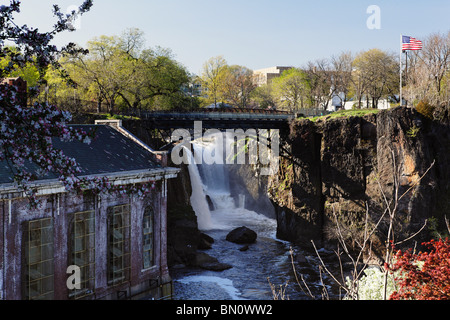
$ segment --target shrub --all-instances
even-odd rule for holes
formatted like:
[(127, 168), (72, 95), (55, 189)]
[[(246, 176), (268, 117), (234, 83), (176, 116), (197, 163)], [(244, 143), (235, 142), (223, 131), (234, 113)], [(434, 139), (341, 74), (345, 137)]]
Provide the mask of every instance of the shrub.
[(420, 101), (416, 107), (417, 112), (418, 112), (427, 118), (432, 119), (434, 118), (433, 114), (435, 109), (435, 107), (431, 105), (426, 101), (422, 101), (424, 100)]
[[(358, 300), (384, 300), (385, 273), (377, 267), (371, 267), (364, 270), (364, 275), (358, 281)], [(388, 273), (387, 286), (387, 298), (395, 291), (395, 284), (394, 275)], [(350, 286), (350, 280), (351, 279), (347, 278), (347, 285)]]
[(396, 280), (399, 286), (399, 290), (394, 292), (390, 297), (391, 300), (450, 300), (450, 242), (448, 238), (444, 240), (441, 239), (437, 241), (433, 240), (423, 244), (428, 247), (431, 251), (414, 254), (410, 250), (403, 252), (399, 250), (394, 257), (396, 262), (391, 269), (392, 272), (398, 272), (399, 276)]
[(407, 132), (407, 135), (411, 138), (416, 138), (420, 131), (420, 128), (415, 125), (414, 126), (410, 128)]

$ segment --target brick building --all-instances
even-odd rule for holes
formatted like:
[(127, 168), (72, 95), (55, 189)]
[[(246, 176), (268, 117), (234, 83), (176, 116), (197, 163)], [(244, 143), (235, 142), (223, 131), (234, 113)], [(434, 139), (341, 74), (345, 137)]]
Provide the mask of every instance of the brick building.
[(163, 298), (171, 295), (172, 284), (167, 265), (166, 247), (167, 180), (176, 177), (179, 169), (164, 167), (150, 150), (130, 135), (125, 135), (123, 129), (119, 130), (107, 125), (89, 125), (82, 128), (87, 130), (96, 129), (97, 138), (89, 145), (78, 142), (62, 142), (58, 139), (53, 139), (54, 146), (62, 150), (68, 156), (76, 159), (83, 171), (81, 176), (106, 176), (116, 185), (137, 185), (155, 180), (155, 189), (143, 198), (124, 195), (95, 195), (87, 190), (83, 195), (67, 192), (58, 180), (50, 176), (33, 183), (43, 207), (31, 210), (24, 194), (14, 186), (10, 170), (5, 163), (0, 163), (0, 247), (2, 251), (0, 258), (0, 299), (10, 300), (31, 299), (94, 299)]

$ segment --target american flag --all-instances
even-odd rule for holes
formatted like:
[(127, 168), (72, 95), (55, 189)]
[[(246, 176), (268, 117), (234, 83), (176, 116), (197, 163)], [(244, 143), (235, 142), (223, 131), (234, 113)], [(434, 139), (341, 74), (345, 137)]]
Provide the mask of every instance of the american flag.
[(423, 46), (422, 41), (420, 41), (412, 37), (406, 36), (402, 36), (402, 50), (421, 50)]

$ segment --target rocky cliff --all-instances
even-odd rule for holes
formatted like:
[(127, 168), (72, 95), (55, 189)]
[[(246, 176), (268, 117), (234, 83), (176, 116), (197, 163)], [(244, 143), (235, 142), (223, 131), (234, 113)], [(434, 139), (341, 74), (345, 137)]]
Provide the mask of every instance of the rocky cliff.
[[(408, 108), (395, 108), (362, 117), (323, 118), (314, 123), (304, 118), (291, 122), (289, 137), (284, 137), (284, 147), (287, 151), (281, 160), (279, 174), (270, 179), (268, 189), (269, 195), (275, 207), (278, 221), (278, 237), (300, 243), (310, 244), (311, 240), (324, 243), (337, 238), (335, 225), (339, 224), (342, 235), (350, 245), (361, 241), (367, 214), (368, 224), (373, 226), (388, 208), (395, 211), (395, 239), (405, 239), (417, 232), (424, 224), (426, 219), (443, 223), (444, 215), (450, 216), (450, 195), (449, 191), (450, 171), (450, 133), (448, 119), (443, 121), (433, 121)], [(388, 226), (384, 218), (373, 238), (375, 251), (383, 246)], [(412, 239), (420, 242), (429, 237), (429, 227)]]

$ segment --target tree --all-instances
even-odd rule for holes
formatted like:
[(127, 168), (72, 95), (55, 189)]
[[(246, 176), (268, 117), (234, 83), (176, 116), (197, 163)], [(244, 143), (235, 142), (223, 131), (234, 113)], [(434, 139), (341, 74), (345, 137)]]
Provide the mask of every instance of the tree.
[(357, 107), (361, 108), (361, 101), (363, 96), (366, 96), (367, 107), (369, 107), (369, 97), (372, 103), (372, 107), (376, 108), (380, 99), (383, 97), (393, 96), (398, 91), (399, 83), (399, 65), (396, 56), (393, 54), (387, 53), (378, 49), (371, 49), (371, 50), (358, 54), (353, 61), (354, 75), (354, 83), (356, 86), (356, 90), (359, 103)]
[(336, 95), (341, 101), (341, 105), (345, 106), (346, 102), (351, 98), (350, 93), (350, 89), (352, 81), (352, 70), (353, 56), (351, 52), (344, 52), (337, 56), (332, 56), (331, 60), (333, 71), (332, 85), (335, 89)]
[(160, 101), (165, 99), (174, 100), (182, 99), (181, 87), (190, 81), (186, 69), (173, 59), (171, 51), (163, 48), (150, 49), (144, 48), (144, 33), (137, 29), (128, 29), (119, 36), (102, 36), (89, 42), (89, 55), (72, 55), (64, 65), (77, 83), (91, 99), (97, 100), (99, 105), (106, 100), (108, 107), (108, 112), (114, 113), (116, 105), (129, 110), (138, 111), (151, 108), (155, 105), (161, 105)]
[(252, 93), (252, 100), (258, 105), (262, 108), (276, 108), (277, 106), (277, 100), (274, 93), (273, 94), (273, 89), (272, 84), (265, 84), (261, 86), (254, 89)]
[(133, 80), (136, 75), (135, 61), (132, 56), (123, 45), (122, 39), (116, 36), (101, 36), (88, 42), (89, 55), (73, 55), (70, 61), (73, 65), (73, 74), (79, 84), (86, 90), (95, 92), (100, 101), (105, 100), (108, 106), (108, 113), (115, 113), (115, 105), (119, 96)]
[(228, 66), (224, 69), (223, 82), (221, 90), (223, 96), (226, 101), (233, 105), (243, 108), (247, 107), (249, 102), (251, 93), (256, 87), (253, 82), (253, 71), (243, 66), (233, 65), (235, 66)]
[[(171, 51), (167, 49), (159, 48), (154, 49), (147, 49), (142, 51), (137, 62), (138, 67), (137, 72), (136, 82), (129, 85), (126, 89), (125, 95), (121, 95), (127, 102), (127, 106), (139, 109), (148, 109), (153, 108), (164, 109), (181, 108), (185, 104), (190, 105), (190, 101), (182, 91), (181, 88), (189, 83), (190, 77), (186, 69), (175, 60)], [(125, 96), (130, 97), (130, 99), (126, 99)]]
[(224, 81), (225, 72), (227, 64), (226, 60), (222, 56), (218, 56), (209, 59), (204, 63), (202, 73), (200, 77), (203, 86), (207, 91), (209, 101), (213, 102), (216, 107), (218, 102), (222, 98), (220, 94), (222, 90), (222, 86)]
[(408, 71), (406, 81), (405, 95), (413, 102), (425, 100), (439, 108), (438, 111), (441, 111), (450, 105), (450, 92), (449, 88), (450, 70), (450, 31), (445, 34), (434, 33), (425, 38), (423, 42), (423, 49), (419, 51), (413, 51), (408, 53)]
[(311, 88), (306, 74), (301, 69), (293, 68), (283, 72), (281, 76), (273, 80), (273, 91), (275, 96), (279, 102), (279, 105), (290, 111), (295, 111), (301, 108), (309, 107), (309, 101), (308, 97), (310, 96)]
[(420, 59), (427, 67), (429, 71), (430, 77), (434, 85), (434, 89), (439, 97), (441, 95), (442, 91), (443, 80), (450, 67), (450, 31), (445, 35), (438, 34), (436, 33), (431, 35), (424, 41), (425, 45), (420, 53)]
[(306, 69), (307, 78), (311, 89), (310, 92), (310, 98), (313, 105), (317, 108), (326, 108), (334, 95), (336, 93), (337, 87), (333, 85), (333, 76), (334, 74), (332, 68), (328, 59), (320, 59), (313, 62), (309, 62)]

